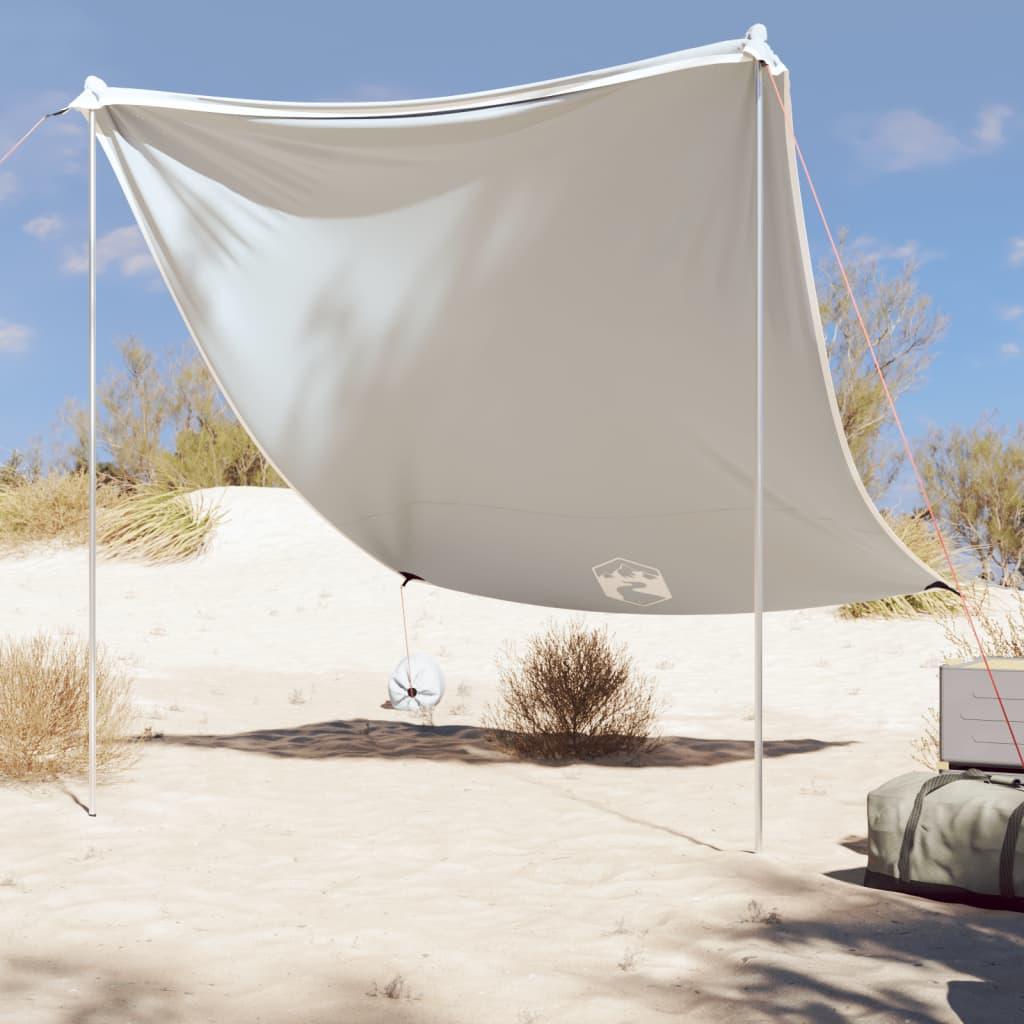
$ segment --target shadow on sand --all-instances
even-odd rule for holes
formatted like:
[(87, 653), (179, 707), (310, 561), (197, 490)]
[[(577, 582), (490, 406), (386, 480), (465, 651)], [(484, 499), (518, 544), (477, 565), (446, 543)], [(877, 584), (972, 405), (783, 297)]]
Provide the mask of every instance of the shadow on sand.
[[(632, 1020), (645, 1020), (672, 1013), (687, 1020), (798, 1024), (993, 1024), (1024, 1021), (1024, 986), (1020, 966), (1024, 953), (1024, 914), (967, 907), (865, 889), (838, 905), (854, 912), (841, 914), (822, 889), (821, 910), (810, 914), (790, 911), (791, 902), (806, 901), (809, 880), (794, 873), (773, 872), (772, 918), (743, 919), (702, 932), (711, 956), (675, 973), (660, 971), (660, 978), (645, 973), (642, 957), (637, 971), (608, 979), (601, 994), (631, 1004), (637, 1011)], [(666, 964), (689, 942), (693, 924), (681, 914), (673, 932), (660, 936), (660, 944), (649, 951), (653, 963)], [(855, 872), (834, 872), (831, 877), (855, 883)], [(738, 940), (745, 955), (736, 955)]]
[(240, 1008), (232, 984), (197, 983), (195, 973), (180, 966), (157, 968), (73, 957), (59, 959), (48, 957), (14, 956), (0, 961), (0, 1020), (14, 1024), (27, 1021), (55, 1024), (190, 1024), (201, 1021), (215, 1021), (219, 1024), (248, 1024), (255, 1020), (273, 1021), (277, 1024), (304, 1024), (308, 1021), (357, 1021), (361, 1024), (446, 1024), (457, 1019), (438, 1007), (423, 1005), (411, 990), (390, 996), (386, 976), (373, 980), (347, 973), (331, 977), (304, 977), (302, 998), (307, 998), (313, 1006), (328, 1008), (307, 1016), (300, 1007), (280, 1014), (254, 1016), (251, 996), (247, 1008)]
[[(472, 726), (422, 726), (405, 722), (357, 719), (315, 723), (294, 727), (225, 734), (166, 734), (152, 742), (174, 745), (209, 748), (223, 748), (286, 758), (317, 759), (346, 758), (401, 758), (472, 763), (499, 763), (513, 760), (499, 747), (493, 730)], [(661, 738), (645, 753), (630, 757), (609, 757), (593, 763), (609, 766), (638, 767), (706, 767), (753, 758), (753, 744), (749, 741), (674, 736)], [(765, 756), (774, 757), (811, 753), (846, 743), (806, 739), (766, 741)]]

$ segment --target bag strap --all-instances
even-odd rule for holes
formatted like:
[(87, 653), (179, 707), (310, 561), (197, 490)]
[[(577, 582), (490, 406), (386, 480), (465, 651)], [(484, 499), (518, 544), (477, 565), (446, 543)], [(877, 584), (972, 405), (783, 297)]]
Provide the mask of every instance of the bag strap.
[(1014, 869), (1018, 842), (1022, 824), (1024, 820), (1024, 800), (1009, 816), (1001, 850), (999, 874), (1000, 893), (1002, 897), (1016, 898), (1014, 883)]
[(906, 824), (898, 864), (898, 879), (905, 881), (909, 880), (909, 865), (915, 837), (923, 808), (925, 798), (931, 793), (951, 783), (961, 781), (978, 781), (989, 782), (991, 777), (985, 773), (973, 768), (961, 773), (945, 773), (934, 776), (925, 781), (918, 793)]

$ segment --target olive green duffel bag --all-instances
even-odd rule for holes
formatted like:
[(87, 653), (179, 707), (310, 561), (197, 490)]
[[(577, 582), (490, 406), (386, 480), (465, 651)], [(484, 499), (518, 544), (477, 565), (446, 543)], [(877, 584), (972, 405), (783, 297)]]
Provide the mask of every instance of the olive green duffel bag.
[(1024, 786), (1021, 779), (973, 770), (935, 774), (913, 772), (891, 780), (867, 795), (869, 851), (865, 885), (933, 898), (1024, 911), (1024, 851), (1022, 829), (1024, 818)]

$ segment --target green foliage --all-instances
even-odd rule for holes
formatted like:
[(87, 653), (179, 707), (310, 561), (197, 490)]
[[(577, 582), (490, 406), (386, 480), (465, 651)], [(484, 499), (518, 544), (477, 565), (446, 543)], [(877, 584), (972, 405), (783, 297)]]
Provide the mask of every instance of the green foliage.
[[(893, 442), (888, 430), (892, 417), (880, 379), (838, 269), (832, 262), (823, 264), (818, 283), (819, 307), (841, 420), (851, 453), (868, 493), (878, 503), (895, 480), (906, 456)], [(877, 257), (844, 258), (850, 281), (891, 393), (896, 398), (920, 383), (931, 358), (931, 349), (947, 328), (947, 319), (933, 310), (931, 298), (918, 292), (915, 276), (918, 267), (908, 259), (894, 278), (885, 276)]]
[(130, 338), (119, 346), (124, 366), (109, 375), (99, 391), (99, 399), (105, 413), (100, 430), (104, 445), (111, 455), (118, 476), (133, 483), (153, 483), (156, 478), (158, 462), (162, 453), (161, 439), (166, 425), (172, 418), (173, 408), (167, 381), (158, 368), (155, 356), (136, 339)]
[[(98, 466), (101, 478), (133, 486), (179, 491), (231, 485), (282, 486), (283, 482), (227, 406), (203, 360), (192, 350), (162, 364), (138, 339), (130, 339), (121, 345), (122, 365), (108, 376), (98, 391), (102, 413), (98, 426), (99, 441), (111, 458)], [(72, 402), (67, 402), (60, 416), (61, 426), (73, 437), (64, 460), (74, 470), (87, 466), (88, 421), (84, 410)]]
[(980, 579), (1006, 586), (1024, 586), (1024, 425), (1020, 425), (1014, 435), (1008, 436), (1005, 430), (983, 421), (972, 428), (934, 429), (920, 447), (918, 461), (938, 514), (954, 536), (974, 554), (980, 567)]
[(178, 433), (174, 453), (165, 453), (159, 464), (160, 481), (180, 489), (196, 489), (218, 486), (283, 486), (281, 479), (256, 446), (240, 423), (224, 417), (219, 420), (205, 422), (198, 430), (183, 430)]

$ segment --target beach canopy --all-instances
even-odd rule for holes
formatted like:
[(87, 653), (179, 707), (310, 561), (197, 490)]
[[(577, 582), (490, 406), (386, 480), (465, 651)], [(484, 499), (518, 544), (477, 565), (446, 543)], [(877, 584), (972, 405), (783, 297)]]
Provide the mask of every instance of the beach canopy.
[(764, 592), (766, 609), (813, 606), (922, 590), (936, 578), (888, 529), (861, 484), (844, 439), (828, 368), (799, 196), (786, 69), (756, 33), (752, 37), (535, 85), (435, 100), (350, 104), (260, 102), (114, 88), (92, 78), (73, 106), (89, 116), (183, 319), (237, 415), (284, 478), (338, 529), (387, 566), (444, 587), (532, 604), (615, 612), (700, 613), (751, 611), (753, 598), (755, 469), (756, 165), (755, 96), (759, 79), (766, 84), (763, 111)]

